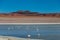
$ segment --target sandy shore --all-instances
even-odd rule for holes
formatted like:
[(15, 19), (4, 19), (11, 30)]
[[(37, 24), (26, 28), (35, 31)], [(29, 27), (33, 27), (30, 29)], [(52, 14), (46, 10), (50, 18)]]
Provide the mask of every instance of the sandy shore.
[(24, 38), (19, 38), (15, 37), (5, 36), (0, 36), (0, 40), (27, 40)]
[(0, 17), (0, 23), (60, 23), (60, 18), (52, 17)]
[(24, 38), (19, 38), (15, 37), (5, 36), (0, 36), (0, 40), (45, 40), (43, 39), (36, 39)]

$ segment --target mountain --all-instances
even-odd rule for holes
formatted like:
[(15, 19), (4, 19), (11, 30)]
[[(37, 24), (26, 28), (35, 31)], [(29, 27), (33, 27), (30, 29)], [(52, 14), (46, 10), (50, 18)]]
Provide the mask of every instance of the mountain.
[(19, 11), (21, 10), (18, 11), (5, 14), (7, 13), (2, 14), (1, 12), (0, 16), (42, 16), (47, 17), (45, 16), (49, 17), (47, 16), (52, 17), (60, 17), (60, 13), (40, 13), (36, 12), (24, 11)]

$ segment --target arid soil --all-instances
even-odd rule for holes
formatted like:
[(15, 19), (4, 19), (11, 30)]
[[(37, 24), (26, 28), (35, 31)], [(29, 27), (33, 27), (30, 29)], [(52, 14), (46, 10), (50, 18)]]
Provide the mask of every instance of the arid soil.
[(0, 23), (60, 23), (60, 18), (58, 17), (42, 17), (36, 16), (38, 17), (34, 16), (30, 16), (32, 17), (28, 16), (16, 16), (18, 17), (14, 16), (13, 17), (11, 16), (2, 16), (4, 17), (0, 17)]

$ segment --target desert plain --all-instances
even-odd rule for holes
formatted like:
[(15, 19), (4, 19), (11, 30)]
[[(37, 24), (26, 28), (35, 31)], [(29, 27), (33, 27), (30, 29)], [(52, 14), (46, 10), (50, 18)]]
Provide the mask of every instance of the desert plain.
[(12, 17), (10, 16), (6, 16), (4, 17), (0, 17), (0, 23), (60, 23), (60, 18), (58, 17), (41, 17), (37, 16), (39, 17), (33, 16), (35, 17), (31, 16), (32, 17), (28, 16), (21, 16), (15, 17), (17, 16)]
[(44, 13), (33, 12), (27, 11), (16, 11), (18, 12), (5, 13), (0, 13), (0, 23), (60, 23), (60, 13), (46, 13), (48, 14)]

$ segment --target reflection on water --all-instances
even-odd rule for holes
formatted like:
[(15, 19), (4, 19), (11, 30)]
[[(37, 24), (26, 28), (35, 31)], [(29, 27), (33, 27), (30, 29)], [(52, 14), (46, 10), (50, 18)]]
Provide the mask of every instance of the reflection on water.
[(42, 25), (0, 25), (0, 35), (9, 36), (13, 36), (23, 38), (28, 38), (28, 36), (33, 39), (39, 39), (52, 40), (60, 40), (60, 25), (59, 24), (55, 24), (45, 25), (40, 24)]

